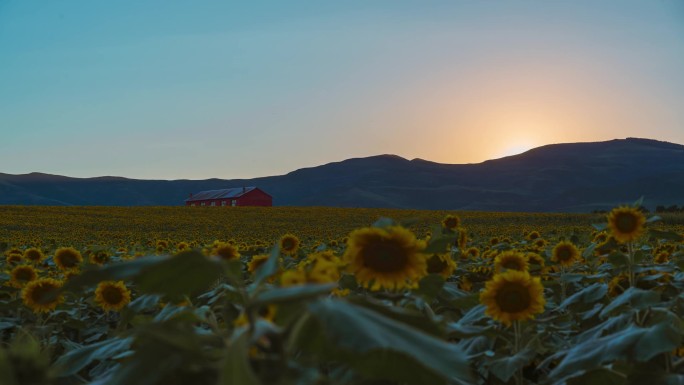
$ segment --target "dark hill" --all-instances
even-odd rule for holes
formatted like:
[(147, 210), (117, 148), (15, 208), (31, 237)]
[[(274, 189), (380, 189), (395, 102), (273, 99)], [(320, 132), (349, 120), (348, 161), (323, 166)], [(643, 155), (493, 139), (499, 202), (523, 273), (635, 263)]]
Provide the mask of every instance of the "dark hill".
[(408, 160), (392, 154), (346, 160), (294, 171), (285, 175), (244, 180), (136, 180), (117, 177), (75, 178), (36, 173), (21, 175), (0, 174), (0, 204), (77, 205), (180, 205), (189, 193), (204, 190), (255, 185), (272, 194), (276, 205), (310, 206), (368, 207), (517, 211), (562, 211), (573, 212), (607, 208), (645, 196), (647, 206), (684, 204), (684, 145), (645, 139), (628, 138), (603, 142), (556, 144), (536, 148), (521, 154), (476, 164), (453, 165), (436, 163), (420, 159)]

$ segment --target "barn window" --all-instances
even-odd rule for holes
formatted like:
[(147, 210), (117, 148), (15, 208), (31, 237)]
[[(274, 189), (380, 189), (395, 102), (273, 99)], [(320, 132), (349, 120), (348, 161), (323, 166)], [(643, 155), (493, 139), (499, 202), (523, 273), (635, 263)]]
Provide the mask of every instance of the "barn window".
[(236, 201), (234, 198), (231, 202), (232, 207), (233, 206), (236, 206)]
[(195, 206), (197, 205), (194, 203), (189, 204), (194, 207)]
[(226, 201), (222, 201), (221, 204), (221, 206), (226, 206), (227, 204), (227, 202)]
[(216, 206), (216, 202), (212, 201), (211, 204), (211, 206)]
[(201, 206), (205, 206), (205, 202), (201, 202)]

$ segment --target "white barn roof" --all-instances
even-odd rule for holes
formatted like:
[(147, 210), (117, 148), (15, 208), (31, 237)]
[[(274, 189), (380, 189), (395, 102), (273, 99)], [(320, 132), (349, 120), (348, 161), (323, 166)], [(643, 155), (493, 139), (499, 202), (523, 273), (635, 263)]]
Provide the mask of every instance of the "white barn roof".
[(250, 187), (229, 188), (229, 189), (212, 190), (202, 191), (196, 194), (194, 194), (189, 198), (184, 201), (188, 202), (205, 200), (216, 199), (228, 199), (237, 198), (257, 188), (251, 185)]

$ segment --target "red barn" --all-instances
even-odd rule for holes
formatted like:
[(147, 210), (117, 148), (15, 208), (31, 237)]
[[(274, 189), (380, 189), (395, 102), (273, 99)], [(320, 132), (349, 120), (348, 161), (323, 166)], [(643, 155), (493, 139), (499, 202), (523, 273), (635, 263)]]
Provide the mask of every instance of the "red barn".
[(185, 206), (272, 206), (272, 197), (257, 187), (242, 187), (235, 188), (216, 190), (203, 191), (196, 194), (190, 194), (189, 198), (185, 200)]

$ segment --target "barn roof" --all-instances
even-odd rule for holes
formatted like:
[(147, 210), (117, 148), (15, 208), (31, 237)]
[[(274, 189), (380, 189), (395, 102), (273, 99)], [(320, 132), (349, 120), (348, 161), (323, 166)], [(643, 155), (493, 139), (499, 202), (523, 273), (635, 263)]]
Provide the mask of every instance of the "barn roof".
[(198, 193), (194, 194), (189, 198), (185, 200), (187, 202), (204, 200), (217, 199), (226, 199), (237, 198), (257, 188), (253, 186), (249, 187), (230, 188), (228, 189), (212, 190), (202, 191)]

